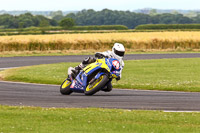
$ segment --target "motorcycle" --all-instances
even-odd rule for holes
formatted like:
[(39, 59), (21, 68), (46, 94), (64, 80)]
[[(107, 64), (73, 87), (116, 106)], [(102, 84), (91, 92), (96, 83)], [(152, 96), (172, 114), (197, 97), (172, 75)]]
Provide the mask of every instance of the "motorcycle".
[(61, 84), (60, 89), (60, 93), (64, 95), (69, 95), (73, 92), (83, 93), (86, 95), (92, 95), (99, 91), (104, 89), (113, 79), (118, 78), (121, 69), (119, 60), (112, 58), (104, 58), (100, 59), (96, 59), (96, 62), (92, 63), (88, 65), (82, 70), (79, 73), (74, 80), (71, 74), (69, 74), (67, 79)]

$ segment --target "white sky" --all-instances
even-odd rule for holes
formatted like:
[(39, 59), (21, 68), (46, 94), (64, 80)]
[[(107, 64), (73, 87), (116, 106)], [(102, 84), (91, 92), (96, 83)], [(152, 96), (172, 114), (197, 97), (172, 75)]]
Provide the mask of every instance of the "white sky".
[(88, 9), (101, 10), (105, 8), (111, 9), (114, 10), (129, 10), (131, 11), (137, 9), (146, 8), (167, 9), (190, 9), (194, 10), (196, 9), (200, 9), (200, 0), (0, 0), (0, 10), (34, 10), (38, 11), (55, 10), (61, 10), (65, 11), (72, 10), (77, 10)]

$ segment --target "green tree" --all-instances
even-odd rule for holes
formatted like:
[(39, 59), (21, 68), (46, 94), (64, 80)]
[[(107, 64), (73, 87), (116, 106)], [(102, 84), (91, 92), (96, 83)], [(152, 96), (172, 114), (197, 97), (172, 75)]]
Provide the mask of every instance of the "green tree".
[(197, 16), (193, 18), (193, 22), (196, 23), (200, 23), (200, 13), (198, 14), (197, 15)]
[(192, 18), (197, 16), (199, 14), (195, 13), (197, 12), (191, 11), (188, 13), (184, 15), (187, 17)]
[(43, 20), (41, 21), (40, 22), (40, 26), (39, 24), (41, 31), (42, 32), (40, 33), (45, 34), (46, 27), (50, 26), (49, 25), (49, 22), (47, 20)]
[(51, 12), (50, 15), (52, 18), (56, 16), (63, 16), (63, 12), (59, 10), (57, 11)]
[(19, 22), (18, 25), (19, 31), (23, 31), (24, 26), (24, 22)]
[(59, 24), (60, 26), (66, 29), (70, 28), (74, 26), (75, 26), (75, 21), (71, 18), (64, 18), (66, 19), (62, 19)]
[(18, 27), (19, 28), (21, 29), (24, 28), (24, 22), (19, 22)]
[(152, 16), (157, 15), (157, 10), (156, 9), (152, 9), (149, 11), (149, 15)]
[(52, 18), (53, 19), (55, 20), (58, 21), (62, 20), (64, 16), (60, 15), (57, 15)]
[(40, 20), (40, 25), (38, 26), (43, 27), (48, 27), (49, 26), (49, 22), (46, 20), (42, 20), (41, 22)]

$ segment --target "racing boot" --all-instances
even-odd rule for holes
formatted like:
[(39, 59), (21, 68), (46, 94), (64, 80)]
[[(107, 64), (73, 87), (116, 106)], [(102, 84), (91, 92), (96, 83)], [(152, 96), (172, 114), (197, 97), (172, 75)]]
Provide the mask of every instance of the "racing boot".
[[(69, 67), (68, 70), (68, 75), (71, 75), (72, 79), (75, 79), (79, 72), (80, 71), (75, 68), (71, 67)], [(69, 79), (69, 76), (68, 77)]]

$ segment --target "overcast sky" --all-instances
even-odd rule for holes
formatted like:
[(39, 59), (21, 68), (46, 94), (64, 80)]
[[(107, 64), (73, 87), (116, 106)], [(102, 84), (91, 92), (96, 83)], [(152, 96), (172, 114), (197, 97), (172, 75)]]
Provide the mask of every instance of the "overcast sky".
[(131, 11), (137, 9), (146, 8), (167, 9), (190, 9), (194, 10), (196, 9), (200, 9), (200, 0), (0, 0), (0, 10), (34, 10), (38, 11), (55, 10), (61, 10), (65, 11), (72, 10), (77, 10), (88, 9), (101, 10), (105, 8), (111, 9), (114, 10), (129, 10)]

